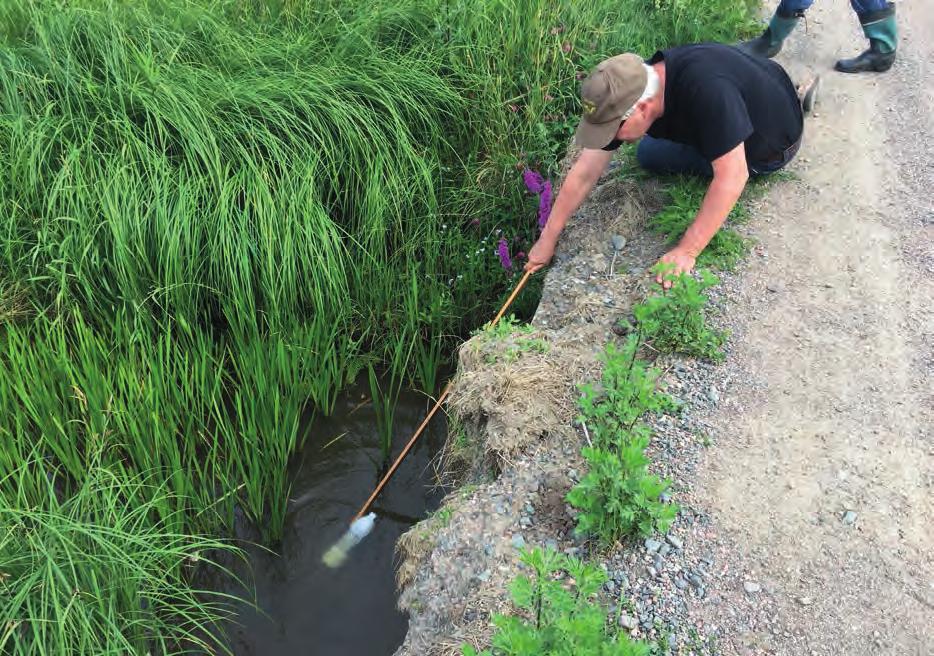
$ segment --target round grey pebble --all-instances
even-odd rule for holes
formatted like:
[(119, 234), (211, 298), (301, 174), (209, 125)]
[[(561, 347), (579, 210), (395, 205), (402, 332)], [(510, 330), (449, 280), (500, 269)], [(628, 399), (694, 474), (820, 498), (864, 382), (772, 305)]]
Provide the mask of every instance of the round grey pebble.
[(626, 238), (621, 235), (612, 235), (611, 242), (614, 250), (619, 251), (625, 247), (627, 242)]
[(708, 399), (715, 405), (719, 402), (719, 393), (715, 387), (712, 386), (708, 389), (706, 394)]
[(627, 614), (621, 614), (618, 621), (620, 626), (630, 631), (636, 629), (638, 625), (638, 623), (636, 619)]
[(752, 594), (756, 593), (760, 591), (761, 587), (758, 583), (751, 581), (745, 581), (743, 585), (744, 590), (748, 594)]
[(514, 548), (518, 549), (522, 549), (525, 545), (525, 540), (522, 534), (515, 534), (512, 538), (511, 543)]
[(627, 573), (619, 572), (616, 579), (622, 588), (625, 589), (629, 588), (630, 582)]

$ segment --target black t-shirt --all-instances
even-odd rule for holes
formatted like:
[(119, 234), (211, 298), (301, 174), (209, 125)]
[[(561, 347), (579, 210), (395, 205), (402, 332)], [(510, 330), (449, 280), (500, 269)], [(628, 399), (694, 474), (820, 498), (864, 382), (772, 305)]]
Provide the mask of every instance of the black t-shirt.
[(650, 125), (648, 135), (694, 146), (711, 162), (732, 150), (741, 142), (745, 142), (746, 158), (750, 164), (769, 162), (800, 139), (803, 129), (803, 113), (793, 84), (781, 66), (769, 60), (748, 55), (733, 47), (714, 43), (683, 46), (657, 52), (648, 62), (653, 65), (664, 58), (666, 70), (664, 114)]

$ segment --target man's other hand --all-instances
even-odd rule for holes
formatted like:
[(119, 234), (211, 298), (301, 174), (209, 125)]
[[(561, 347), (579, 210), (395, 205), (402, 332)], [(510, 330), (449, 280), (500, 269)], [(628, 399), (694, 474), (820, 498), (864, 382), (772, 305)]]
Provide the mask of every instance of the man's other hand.
[(534, 273), (548, 264), (553, 257), (556, 245), (556, 241), (543, 235), (536, 242), (528, 253), (528, 259), (525, 265), (525, 270)]
[[(680, 275), (682, 273), (690, 273), (694, 268), (696, 257), (687, 250), (680, 247), (676, 247), (664, 255), (659, 261), (662, 264), (669, 265), (666, 270), (664, 276), (667, 277)], [(656, 277), (656, 282), (663, 285), (663, 289), (669, 289), (672, 283), (670, 279), (665, 279), (660, 272)]]

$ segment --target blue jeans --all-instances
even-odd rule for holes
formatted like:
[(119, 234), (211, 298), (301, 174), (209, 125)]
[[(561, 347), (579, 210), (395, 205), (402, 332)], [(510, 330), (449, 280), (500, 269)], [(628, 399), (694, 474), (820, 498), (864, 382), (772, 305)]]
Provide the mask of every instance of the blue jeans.
[[(889, 0), (849, 0), (854, 11), (859, 15), (863, 15), (888, 8)], [(805, 11), (813, 4), (814, 0), (781, 0), (778, 10), (780, 15), (791, 16)]]
[[(713, 177), (712, 165), (697, 149), (692, 146), (646, 135), (640, 140), (636, 154), (638, 163), (646, 170), (661, 174), (686, 174), (704, 177)], [(763, 175), (776, 172), (788, 164), (797, 152), (797, 145), (787, 150), (782, 159), (765, 164), (748, 162), (750, 175)]]

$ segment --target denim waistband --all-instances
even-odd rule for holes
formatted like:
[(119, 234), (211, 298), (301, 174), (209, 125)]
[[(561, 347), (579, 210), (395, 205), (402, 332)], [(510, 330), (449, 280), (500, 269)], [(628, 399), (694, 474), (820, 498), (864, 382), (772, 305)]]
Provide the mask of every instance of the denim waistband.
[(767, 161), (761, 162), (751, 162), (748, 166), (750, 173), (755, 174), (762, 174), (771, 173), (781, 169), (789, 163), (797, 153), (802, 142), (803, 134), (796, 142), (782, 151), (777, 153)]

